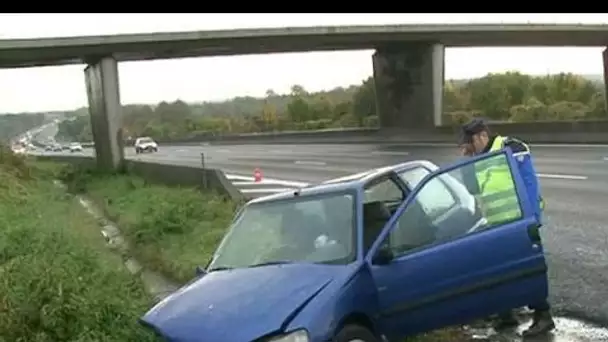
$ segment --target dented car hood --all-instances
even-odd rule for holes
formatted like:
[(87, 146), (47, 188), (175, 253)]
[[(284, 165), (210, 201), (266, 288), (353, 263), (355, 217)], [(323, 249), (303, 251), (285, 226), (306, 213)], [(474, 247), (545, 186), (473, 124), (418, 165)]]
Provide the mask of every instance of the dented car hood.
[(164, 299), (143, 316), (141, 320), (144, 324), (152, 327), (163, 336), (173, 341), (187, 342), (204, 341), (212, 342), (251, 341), (271, 333), (279, 331), (293, 319), (302, 308), (340, 273), (347, 270), (341, 267), (313, 264), (285, 264), (212, 272), (207, 274)]

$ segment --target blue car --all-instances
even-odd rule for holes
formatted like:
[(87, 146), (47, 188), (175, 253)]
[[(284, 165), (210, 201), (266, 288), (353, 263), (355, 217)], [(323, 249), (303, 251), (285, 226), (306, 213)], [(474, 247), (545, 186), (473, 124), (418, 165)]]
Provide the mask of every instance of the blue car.
[[(379, 169), (297, 190), (252, 200), (239, 211), (209, 264), (194, 280), (159, 303), (145, 314), (141, 321), (169, 342), (327, 342), (360, 342), (391, 341), (451, 325), (461, 324), (496, 313), (538, 302), (547, 296), (547, 270), (538, 231), (538, 225), (510, 149), (458, 162), (440, 169), (430, 162), (416, 161)], [(509, 193), (519, 201), (519, 218), (492, 225), (485, 219), (483, 205), (478, 202), (462, 176), (489, 164), (508, 166), (511, 171), (512, 188)]]

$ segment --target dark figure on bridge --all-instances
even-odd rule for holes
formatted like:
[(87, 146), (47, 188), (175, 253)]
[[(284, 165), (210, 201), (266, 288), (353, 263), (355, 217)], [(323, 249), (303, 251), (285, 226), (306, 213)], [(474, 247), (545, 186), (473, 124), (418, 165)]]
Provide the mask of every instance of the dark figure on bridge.
[[(528, 145), (518, 139), (496, 135), (491, 135), (489, 128), (482, 119), (474, 119), (462, 127), (460, 146), (462, 155), (475, 155), (497, 151), (505, 147), (510, 147), (518, 162), (519, 169), (532, 203), (538, 203), (536, 214), (538, 222), (542, 222), (542, 212), (544, 208), (544, 202), (540, 194), (539, 181), (533, 164), (533, 160)], [(522, 334), (526, 337), (545, 333), (555, 328), (548, 301), (544, 300), (543, 302), (529, 305), (530, 309), (534, 311), (533, 324)], [(518, 322), (513, 312), (507, 312), (499, 315), (499, 319), (497, 323), (497, 328), (504, 328), (517, 325)], [(469, 191), (473, 190), (483, 202), (484, 188), (469, 186), (471, 175), (462, 175)], [(485, 217), (491, 224), (494, 217)], [(492, 203), (483, 203), (482, 205), (491, 207)], [(507, 213), (499, 213), (504, 217)]]

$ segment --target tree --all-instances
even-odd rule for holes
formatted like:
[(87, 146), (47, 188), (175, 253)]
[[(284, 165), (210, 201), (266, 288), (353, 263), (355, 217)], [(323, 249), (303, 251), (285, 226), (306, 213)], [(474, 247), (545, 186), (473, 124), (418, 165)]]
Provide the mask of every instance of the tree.
[(308, 94), (303, 86), (299, 85), (293, 85), (291, 88), (291, 96), (300, 97), (306, 96)]
[(293, 98), (287, 107), (287, 112), (290, 118), (294, 122), (303, 122), (309, 120), (310, 107), (306, 101), (298, 96)]
[(352, 111), (354, 115), (361, 124), (366, 117), (375, 115), (376, 111), (376, 102), (375, 87), (374, 82), (372, 77), (370, 77), (363, 81), (362, 84), (353, 96)]
[(270, 101), (266, 101), (262, 112), (262, 120), (264, 125), (265, 130), (272, 129), (277, 126), (277, 118), (276, 109), (273, 105), (268, 102)]
[[(271, 130), (314, 129), (329, 127), (364, 127), (377, 126), (375, 90), (373, 77), (369, 77), (360, 84), (317, 92), (309, 92), (301, 85), (292, 85), (289, 94), (278, 94), (271, 89), (266, 90), (265, 98), (243, 96), (224, 101), (189, 104), (179, 100), (172, 102), (162, 102), (157, 105), (128, 105), (123, 107), (123, 131), (130, 136), (147, 135), (158, 138), (178, 138), (228, 132), (251, 132)], [(459, 124), (473, 117), (481, 116), (495, 120), (518, 122), (557, 120), (572, 120), (607, 119), (604, 86), (581, 76), (565, 73), (556, 75), (538, 76), (525, 75), (518, 72), (489, 73), (481, 78), (466, 80), (447, 80), (444, 87), (444, 122), (450, 125)], [(59, 128), (59, 136), (64, 139), (81, 140), (92, 140), (88, 108), (80, 108), (76, 111), (68, 114), (74, 118), (72, 122), (63, 121)], [(0, 118), (0, 134), (14, 136), (15, 132), (36, 126), (37, 120), (44, 120), (45, 114), (39, 117), (27, 115), (13, 115)]]

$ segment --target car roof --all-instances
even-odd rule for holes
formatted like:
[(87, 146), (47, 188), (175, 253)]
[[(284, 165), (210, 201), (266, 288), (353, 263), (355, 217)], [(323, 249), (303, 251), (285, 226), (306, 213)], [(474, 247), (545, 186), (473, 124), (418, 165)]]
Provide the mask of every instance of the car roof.
[(257, 198), (248, 202), (248, 204), (260, 203), (284, 200), (293, 198), (297, 193), (297, 196), (303, 197), (316, 195), (335, 192), (345, 192), (350, 190), (354, 191), (362, 188), (371, 181), (378, 178), (394, 172), (398, 173), (407, 170), (420, 167), (424, 167), (432, 172), (440, 168), (430, 161), (424, 160), (416, 160), (369, 170), (359, 173), (329, 180), (324, 182), (292, 190)]

